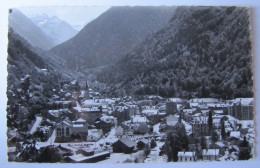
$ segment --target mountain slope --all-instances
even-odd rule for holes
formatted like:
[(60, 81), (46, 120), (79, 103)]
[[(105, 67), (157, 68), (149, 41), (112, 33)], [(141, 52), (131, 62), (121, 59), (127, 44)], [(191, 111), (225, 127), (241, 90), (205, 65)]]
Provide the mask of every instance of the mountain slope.
[(40, 27), (43, 32), (51, 38), (54, 43), (54, 45), (57, 45), (71, 38), (78, 33), (77, 32), (77, 31), (73, 29), (71, 25), (70, 25), (66, 22), (61, 20), (57, 17), (55, 16), (49, 17), (48, 15), (44, 14), (42, 15), (36, 15), (29, 18), (39, 27)]
[(9, 18), (9, 25), (13, 30), (15, 32), (25, 39), (26, 40), (32, 45), (36, 47), (38, 47), (44, 50), (47, 50), (54, 46), (54, 44), (50, 38), (38, 27), (29, 19), (17, 9), (10, 9)]
[[(58, 87), (58, 81), (66, 78), (65, 76), (66, 74), (63, 75), (59, 69), (62, 69), (62, 64), (59, 64), (58, 61), (53, 58), (48, 58), (45, 52), (34, 48), (27, 42), (23, 38), (18, 35), (10, 28), (8, 36), (9, 40), (8, 49), (8, 89), (12, 92), (19, 92), (20, 85), (25, 77), (29, 77), (32, 89), (35, 85), (39, 85), (44, 88), (45, 86), (49, 88), (53, 88)], [(40, 98), (45, 98), (52, 95), (49, 93), (53, 91), (51, 89), (47, 91), (39, 94), (44, 96)], [(22, 101), (22, 99), (17, 98), (13, 97), (7, 97), (9, 98), (9, 102), (16, 103), (16, 100)], [(37, 99), (38, 95), (34, 95), (31, 100), (33, 99)], [(12, 102), (10, 99), (15, 99)], [(38, 102), (40, 104), (44, 102)], [(17, 96), (19, 94), (14, 94)]]
[(112, 92), (123, 93), (127, 92), (141, 95), (146, 94), (158, 94), (165, 97), (177, 96), (182, 97), (219, 97), (223, 98), (244, 97), (253, 97), (252, 86), (253, 86), (252, 75), (252, 62), (250, 34), (249, 9), (237, 7), (178, 7), (172, 19), (167, 27), (150, 36), (138, 47), (127, 55), (113, 66), (109, 67), (99, 74), (98, 80), (110, 84), (111, 87), (105, 89)]
[(70, 71), (65, 68), (61, 60), (58, 59), (48, 53), (37, 48), (32, 47), (28, 42), (18, 35), (10, 28), (8, 35), (9, 40), (8, 49), (8, 80), (7, 78), (8, 84), (7, 92), (8, 102), (8, 110), (10, 113), (17, 112), (17, 107), (18, 105), (23, 107), (27, 110), (27, 114), (29, 114), (34, 106), (40, 106), (45, 107), (47, 103), (53, 101), (53, 95), (58, 93), (60, 89), (60, 84), (64, 81), (68, 81), (73, 80), (71, 76)]
[(78, 65), (81, 69), (98, 66), (105, 66), (115, 62), (123, 55), (130, 51), (142, 41), (146, 36), (155, 32), (165, 26), (174, 13), (175, 7), (112, 7), (96, 19), (87, 25), (73, 38), (58, 46), (57, 46), (50, 50), (57, 55), (65, 59), (70, 67), (76, 68)]
[(7, 96), (8, 100), (7, 105), (7, 123), (8, 129), (18, 129), (16, 133), (22, 139), (27, 139), (26, 132), (29, 130), (30, 126), (34, 120), (36, 114), (40, 114), (42, 116), (46, 115), (48, 104), (56, 100), (55, 97), (60, 96), (61, 100), (64, 96), (62, 89), (64, 82), (68, 83), (73, 79), (68, 70), (64, 67), (62, 62), (48, 53), (37, 48), (32, 47), (27, 41), (18, 35), (9, 27), (8, 39), (9, 37), (8, 50), (8, 63), (7, 67), (8, 71), (7, 86)]

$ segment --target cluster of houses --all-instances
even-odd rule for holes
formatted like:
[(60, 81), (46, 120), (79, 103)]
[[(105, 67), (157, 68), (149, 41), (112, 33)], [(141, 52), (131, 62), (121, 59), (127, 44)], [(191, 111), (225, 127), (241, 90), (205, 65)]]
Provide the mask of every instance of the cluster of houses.
[[(152, 139), (158, 142), (165, 142), (167, 132), (174, 129), (179, 124), (183, 124), (190, 142), (189, 147), (190, 151), (178, 151), (178, 162), (190, 162), (200, 160), (219, 160), (223, 157), (229, 154), (236, 161), (235, 154), (238, 150), (238, 141), (246, 137), (253, 149), (254, 145), (255, 133), (253, 120), (254, 116), (254, 98), (239, 98), (232, 100), (223, 100), (211, 98), (199, 98), (187, 100), (176, 98), (165, 99), (159, 96), (149, 96), (142, 100), (137, 100), (130, 96), (119, 98), (104, 98), (97, 92), (93, 91), (86, 86), (86, 89), (78, 92), (64, 92), (65, 99), (59, 100), (60, 96), (54, 95), (54, 101), (48, 105), (48, 110), (44, 116), (45, 121), (55, 123), (53, 127), (48, 129), (48, 135), (55, 137), (55, 143), (90, 143), (94, 142), (102, 146), (102, 150), (93, 148), (94, 152), (91, 155), (87, 152), (74, 153), (72, 156), (66, 157), (66, 161), (71, 162), (90, 162), (108, 158), (111, 152), (116, 153), (131, 153), (135, 152), (142, 147), (149, 146)], [(222, 122), (224, 122), (225, 131), (228, 136), (228, 140), (219, 138), (217, 142), (212, 143), (208, 121), (209, 117), (209, 113), (211, 113), (213, 126), (219, 135), (222, 126)], [(200, 159), (194, 147), (194, 138), (205, 137), (207, 142), (207, 148), (202, 150)], [(36, 129), (43, 129), (40, 123)], [(77, 85), (73, 81), (70, 85)], [(226, 154), (227, 149), (230, 153)], [(158, 122), (154, 123), (157, 118)]]
[[(202, 150), (202, 156), (199, 160), (237, 160), (239, 151), (239, 145), (245, 136), (248, 141), (252, 150), (251, 151), (251, 156), (255, 156), (254, 155), (255, 131), (254, 126), (253, 114), (254, 114), (253, 108), (254, 102), (253, 98), (239, 98), (232, 100), (221, 100), (210, 98), (202, 98), (198, 99), (192, 99), (184, 103), (179, 99), (175, 99), (169, 103), (170, 105), (166, 105), (167, 109), (172, 109), (171, 112), (174, 112), (174, 107), (176, 112), (180, 112), (177, 114), (173, 114), (169, 115), (166, 119), (166, 123), (163, 128), (167, 130), (167, 126), (168, 127), (177, 123), (177, 117), (181, 117), (185, 125), (190, 125), (192, 130), (190, 131), (186, 129), (187, 134), (189, 137), (190, 142), (189, 146), (191, 151), (182, 151), (178, 153), (178, 161), (186, 162), (187, 161), (193, 161), (197, 160), (197, 156), (194, 142), (193, 143), (194, 138), (198, 138), (205, 137), (207, 140), (207, 148)], [(217, 142), (212, 142), (212, 133), (209, 127), (209, 112), (212, 116), (212, 126), (218, 135)], [(222, 137), (221, 132), (223, 126), (227, 138)], [(175, 103), (175, 106), (172, 105)]]
[[(236, 152), (238, 152), (236, 140), (241, 140), (245, 135), (250, 142), (250, 146), (254, 147), (254, 133), (253, 110), (253, 98), (243, 98), (225, 101), (211, 98), (205, 98), (186, 100), (178, 98), (174, 98), (166, 100), (155, 97), (147, 100), (135, 101), (132, 97), (128, 98), (127, 97), (119, 99), (83, 99), (82, 103), (77, 103), (72, 109), (72, 113), (76, 116), (77, 120), (69, 122), (63, 121), (56, 126), (56, 138), (58, 142), (60, 139), (71, 142), (71, 138), (66, 138), (66, 135), (70, 136), (80, 134), (84, 141), (91, 142), (96, 142), (110, 133), (112, 128), (116, 128), (114, 136), (118, 140), (111, 144), (112, 151), (115, 152), (129, 153), (136, 152), (139, 143), (148, 144), (147, 139), (163, 139), (161, 136), (166, 134), (169, 130), (173, 130), (180, 122), (184, 125), (187, 134), (191, 140), (190, 147), (191, 151), (180, 151), (178, 154), (178, 161), (183, 162), (197, 161), (198, 158), (192, 143), (193, 138), (205, 136), (207, 139), (207, 149), (202, 149), (202, 156), (199, 160), (219, 160), (225, 153), (230, 148)], [(229, 135), (229, 140), (224, 142), (221, 138), (215, 143), (211, 143), (211, 133), (209, 129), (208, 118), (211, 111), (213, 127), (217, 130), (220, 137), (221, 122), (224, 121), (225, 130)], [(161, 117), (159, 124), (159, 132), (153, 132), (153, 126), (148, 118), (153, 116), (157, 116)], [(58, 131), (60, 129), (65, 131)], [(156, 99), (157, 105), (154, 99)], [(140, 137), (138, 140), (136, 137)]]

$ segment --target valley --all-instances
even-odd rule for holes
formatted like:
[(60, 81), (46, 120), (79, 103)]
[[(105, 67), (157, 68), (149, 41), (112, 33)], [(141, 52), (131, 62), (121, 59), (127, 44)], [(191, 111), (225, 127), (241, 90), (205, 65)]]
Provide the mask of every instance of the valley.
[[(15, 9), (10, 10), (9, 22), (8, 47), (7, 128), (8, 159), (13, 162), (86, 163), (146, 163), (249, 160), (255, 158), (255, 139), (253, 77), (252, 68), (252, 51), (249, 7), (165, 7), (112, 7), (77, 32), (73, 31), (71, 26), (54, 18), (43, 14), (43, 19), (31, 18), (34, 22)], [(41, 26), (42, 20), (45, 20), (45, 26)], [(27, 28), (22, 30), (20, 25)], [(69, 35), (66, 38), (62, 33)]]

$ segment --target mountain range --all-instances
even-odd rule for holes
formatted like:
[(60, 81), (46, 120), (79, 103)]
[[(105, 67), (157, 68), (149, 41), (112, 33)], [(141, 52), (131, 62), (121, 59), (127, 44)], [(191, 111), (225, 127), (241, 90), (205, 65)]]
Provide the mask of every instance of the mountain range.
[(65, 60), (66, 60), (68, 66), (72, 68), (84, 70), (85, 68), (89, 68), (101, 66), (107, 66), (112, 64), (136, 47), (140, 43), (149, 35), (157, 31), (162, 28), (168, 23), (170, 18), (172, 17), (176, 7), (111, 7), (110, 9), (88, 24), (74, 37), (67, 41), (51, 49), (51, 52)]
[(165, 97), (184, 97), (188, 98), (195, 97), (212, 97), (229, 99), (236, 97), (253, 97), (252, 64), (252, 51), (250, 29), (250, 14), (248, 8), (240, 7), (178, 7), (167, 26), (146, 38), (143, 42), (113, 65), (104, 69), (98, 76), (98, 80), (108, 84), (109, 88), (104, 88), (104, 92), (109, 92), (117, 95), (128, 94), (135, 94), (139, 95), (152, 94), (158, 94)]
[(48, 50), (49, 49), (55, 45), (51, 38), (48, 36), (37, 26), (21, 12), (17, 9), (14, 8), (9, 10), (9, 27), (11, 27), (15, 33), (19, 34), (22, 37), (32, 45), (32, 46), (40, 48), (44, 50)]
[(31, 20), (39, 27), (40, 27), (43, 32), (49, 37), (51, 38), (55, 46), (71, 38), (76, 35), (78, 31), (75, 30), (71, 25), (66, 22), (61, 20), (56, 16), (49, 17), (47, 14), (44, 14), (40, 15), (35, 15), (29, 18)]
[[(102, 88), (98, 88), (100, 92), (111, 96), (130, 95), (159, 95), (165, 97), (182, 97), (186, 98), (199, 97), (211, 97), (229, 99), (239, 97), (253, 97), (252, 64), (252, 52), (250, 28), (250, 12), (248, 8), (242, 7), (176, 7), (141, 7), (112, 7), (95, 20), (88, 24), (74, 37), (46, 52), (29, 45), (30, 41), (23, 37), (11, 35), (9, 41), (9, 64), (9, 77), (18, 76), (10, 79), (11, 83), (16, 83), (25, 75), (40, 69), (49, 69), (60, 76), (76, 76), (73, 71), (84, 72), (86, 68), (102, 67), (96, 78)], [(15, 30), (19, 30), (9, 17), (11, 30), (18, 34)], [(32, 23), (25, 19), (27, 26)], [(38, 33), (32, 25), (32, 31)], [(89, 74), (81, 75), (85, 79)], [(16, 25), (23, 23), (18, 20)], [(16, 12), (12, 11), (11, 16)]]

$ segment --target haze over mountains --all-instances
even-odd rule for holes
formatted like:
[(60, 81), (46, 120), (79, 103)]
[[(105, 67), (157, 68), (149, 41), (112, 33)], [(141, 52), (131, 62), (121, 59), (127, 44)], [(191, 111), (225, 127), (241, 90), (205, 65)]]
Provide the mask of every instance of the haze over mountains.
[(43, 15), (37, 15), (30, 17), (30, 18), (36, 25), (42, 29), (45, 34), (51, 38), (55, 45), (57, 45), (71, 38), (75, 35), (76, 35), (78, 31), (77, 31), (70, 25), (66, 22), (59, 19), (58, 17), (54, 16), (50, 17), (46, 14), (41, 14)]
[(57, 17), (56, 16), (50, 17), (46, 14), (40, 15), (35, 15), (29, 18), (17, 9), (12, 9), (10, 10), (9, 21), (9, 26), (12, 27), (14, 32), (18, 34), (30, 43), (32, 46), (37, 47), (43, 50), (48, 50), (53, 47), (69, 39), (75, 35), (79, 32), (72, 28), (73, 27), (66, 22), (61, 20)]
[(51, 52), (66, 60), (68, 66), (75, 69), (82, 69), (100, 66), (106, 66), (115, 62), (138, 45), (147, 36), (157, 31), (165, 26), (173, 15), (176, 7), (112, 7), (96, 19), (87, 25), (73, 38), (51, 49)]
[[(238, 7), (176, 7), (142, 7), (112, 7), (95, 20), (85, 26), (77, 35), (65, 42), (51, 49), (46, 55), (46, 60), (52, 58), (61, 65), (55, 68), (58, 72), (67, 67), (73, 70), (84, 73), (85, 69), (99, 67), (105, 68), (97, 75), (98, 83), (102, 85), (101, 93), (110, 94), (114, 96), (123, 95), (159, 95), (165, 97), (183, 97), (187, 98), (196, 97), (212, 97), (228, 99), (239, 97), (253, 97), (252, 64), (252, 55), (251, 50), (249, 9)], [(30, 25), (28, 28), (33, 36), (39, 40), (38, 29), (31, 25), (33, 23), (23, 18), (25, 25)], [(16, 31), (23, 22), (12, 20), (13, 12), (10, 16), (10, 25)], [(25, 33), (25, 38), (31, 34)], [(85, 73), (86, 76), (90, 75)]]
[(9, 20), (9, 25), (13, 30), (15, 32), (21, 36), (26, 40), (32, 45), (36, 47), (40, 48), (44, 50), (47, 50), (54, 46), (54, 43), (50, 37), (49, 37), (38, 27), (29, 19), (22, 13), (17, 9), (10, 9)]
[(161, 29), (161, 30), (145, 39), (142, 44), (137, 46), (136, 49), (129, 53), (119, 61), (113, 65), (103, 70), (99, 75), (99, 80), (110, 85), (110, 87), (103, 89), (119, 94), (126, 93), (131, 94), (135, 93), (141, 95), (158, 94), (164, 97), (214, 97), (228, 99), (238, 97), (253, 97), (252, 64), (252, 55), (251, 50), (249, 9), (237, 7), (178, 7), (166, 28)]

